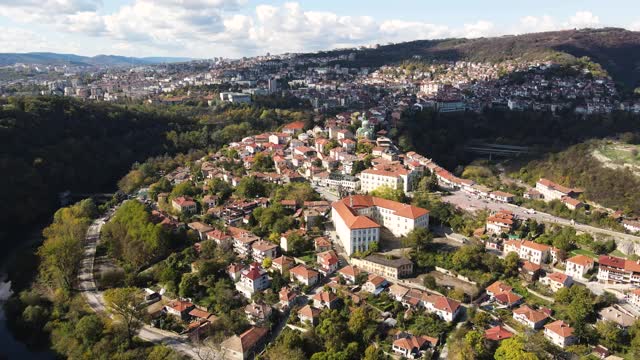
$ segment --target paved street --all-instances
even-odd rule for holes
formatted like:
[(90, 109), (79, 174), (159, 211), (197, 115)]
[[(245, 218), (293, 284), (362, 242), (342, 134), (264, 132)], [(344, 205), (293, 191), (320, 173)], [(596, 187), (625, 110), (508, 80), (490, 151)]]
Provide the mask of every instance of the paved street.
[(573, 227), (577, 230), (592, 234), (603, 234), (611, 237), (615, 239), (623, 239), (640, 243), (640, 237), (607, 229), (603, 229), (583, 224), (573, 223), (569, 220), (565, 219), (541, 212), (529, 213), (526, 208), (511, 204), (507, 204), (486, 199), (480, 199), (474, 196), (461, 191), (456, 191), (450, 195), (442, 198), (443, 201), (454, 205), (464, 210), (473, 211), (487, 209), (491, 211), (497, 211), (505, 209), (511, 211), (519, 217), (525, 219), (532, 218), (539, 222), (564, 225)]

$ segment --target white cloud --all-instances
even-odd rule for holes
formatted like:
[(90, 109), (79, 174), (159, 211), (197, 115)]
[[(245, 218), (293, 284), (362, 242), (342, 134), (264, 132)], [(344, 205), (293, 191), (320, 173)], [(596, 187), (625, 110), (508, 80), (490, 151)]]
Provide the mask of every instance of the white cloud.
[(589, 11), (579, 11), (569, 18), (568, 22), (564, 24), (566, 28), (567, 27), (572, 28), (578, 28), (576, 29), (591, 27), (591, 28), (600, 26), (600, 22), (599, 17), (595, 15)]
[[(183, 55), (197, 57), (250, 55), (268, 52), (276, 53), (306, 51), (422, 39), (437, 39), (451, 37), (481, 37), (515, 33), (546, 31), (566, 28), (599, 26), (600, 19), (589, 11), (580, 11), (569, 17), (559, 20), (547, 15), (522, 17), (516, 25), (498, 28), (494, 23), (483, 19), (455, 27), (424, 21), (409, 21), (397, 19), (377, 19), (367, 16), (345, 16), (326, 11), (306, 11), (298, 2), (290, 2), (279, 5), (257, 5), (253, 11), (238, 12), (247, 4), (249, 0), (134, 0), (110, 13), (104, 13), (101, 0), (23, 0), (18, 3), (14, 1), (0, 0), (0, 16), (9, 16), (23, 22), (29, 22), (44, 26), (52, 26), (55, 34), (73, 34), (77, 36), (92, 36), (101, 39), (100, 43), (92, 44), (92, 49), (103, 47), (102, 53), (111, 49), (132, 54), (142, 51), (158, 54)], [(640, 29), (640, 21), (635, 26)], [(38, 49), (34, 44), (30, 49)]]
[(640, 20), (637, 20), (629, 25), (629, 30), (636, 31), (640, 31)]

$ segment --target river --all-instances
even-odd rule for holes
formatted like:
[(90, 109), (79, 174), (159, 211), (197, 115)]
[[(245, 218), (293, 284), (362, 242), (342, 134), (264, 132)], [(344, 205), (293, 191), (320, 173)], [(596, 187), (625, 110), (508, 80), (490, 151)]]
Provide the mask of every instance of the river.
[[(15, 259), (21, 258), (21, 253), (29, 251), (34, 251), (41, 241), (41, 233), (44, 225), (39, 225), (30, 233), (22, 233), (21, 237), (27, 240), (13, 247), (6, 246), (7, 252), (0, 256), (0, 345), (0, 359), (51, 360), (56, 359), (55, 354), (49, 351), (38, 352), (28, 348), (25, 344), (17, 340), (11, 332), (8, 326), (4, 310), (4, 302), (13, 294), (12, 285), (12, 280), (8, 274), (12, 273), (16, 273), (15, 268), (20, 261)], [(15, 238), (21, 238), (16, 236)]]

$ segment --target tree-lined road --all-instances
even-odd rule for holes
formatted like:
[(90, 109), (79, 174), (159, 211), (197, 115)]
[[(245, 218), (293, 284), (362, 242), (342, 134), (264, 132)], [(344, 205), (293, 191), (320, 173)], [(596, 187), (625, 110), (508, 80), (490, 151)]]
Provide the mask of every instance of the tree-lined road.
[[(78, 288), (93, 311), (106, 314), (106, 308), (102, 292), (98, 291), (95, 283), (94, 274), (94, 264), (97, 245), (101, 228), (106, 221), (106, 217), (102, 217), (95, 220), (88, 228), (84, 245), (84, 254), (80, 266), (78, 277)], [(178, 352), (195, 359), (202, 359), (213, 360), (218, 358), (217, 354), (211, 349), (205, 346), (198, 346), (189, 342), (187, 338), (174, 333), (155, 328), (144, 324), (137, 335), (142, 339), (153, 343), (162, 344), (169, 347)]]

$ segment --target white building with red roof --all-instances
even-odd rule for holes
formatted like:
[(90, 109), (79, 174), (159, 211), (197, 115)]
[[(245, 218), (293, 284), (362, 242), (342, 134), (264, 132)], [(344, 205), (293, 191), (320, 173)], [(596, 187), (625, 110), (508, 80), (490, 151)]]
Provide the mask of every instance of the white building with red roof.
[(636, 261), (624, 259), (606, 255), (601, 255), (598, 260), (599, 265), (599, 269), (597, 277), (600, 282), (612, 284), (631, 284), (640, 285), (640, 260)]
[(428, 228), (429, 222), (429, 211), (415, 206), (366, 195), (354, 195), (332, 203), (332, 220), (336, 230), (336, 234), (348, 255), (358, 251), (363, 252), (368, 250), (370, 245), (379, 241), (380, 228), (385, 227), (395, 236), (399, 237), (407, 234), (415, 228)]
[(551, 254), (551, 247), (547, 245), (537, 243), (528, 240), (524, 240), (521, 244), (519, 250), (519, 255), (520, 259), (529, 261), (532, 263), (540, 265), (550, 260)]
[(627, 294), (627, 301), (632, 305), (638, 309), (640, 310), (640, 289), (635, 289), (633, 290)]
[(251, 244), (252, 250), (252, 258), (257, 262), (261, 263), (264, 259), (269, 258), (274, 259), (277, 255), (279, 246), (270, 242), (262, 240), (258, 240)]
[(355, 266), (349, 265), (348, 265), (338, 270), (338, 272), (344, 279), (347, 283), (351, 284), (355, 284), (359, 275), (361, 272), (359, 268)]
[(339, 264), (339, 260), (337, 256), (334, 251), (331, 250), (323, 252), (317, 254), (317, 260), (318, 268), (319, 272), (326, 276), (333, 273), (337, 270)]
[(590, 257), (580, 254), (570, 258), (565, 261), (565, 274), (566, 274), (575, 278), (580, 278), (584, 276), (588, 272), (593, 269), (595, 261)]
[(458, 301), (439, 295), (427, 295), (422, 297), (422, 302), (428, 312), (432, 313), (436, 315), (445, 321), (450, 322), (454, 320), (459, 314), (462, 308), (462, 307)]
[(251, 298), (254, 293), (267, 289), (270, 285), (270, 280), (266, 272), (258, 263), (253, 262), (248, 269), (241, 270), (240, 281), (236, 283), (236, 289), (247, 298)]
[(485, 339), (493, 341), (500, 341), (506, 339), (511, 338), (514, 334), (506, 329), (502, 326), (498, 325), (493, 327), (486, 330), (485, 329), (484, 335)]
[(534, 309), (525, 304), (514, 310), (513, 311), (513, 318), (517, 321), (528, 327), (536, 330), (541, 328), (550, 316), (545, 313)]
[(316, 271), (308, 268), (304, 265), (301, 264), (293, 268), (289, 271), (291, 277), (296, 281), (302, 284), (307, 286), (311, 286), (315, 285), (318, 281), (319, 277), (319, 273)]
[(557, 292), (559, 290), (564, 287), (569, 287), (573, 284), (573, 280), (571, 276), (559, 272), (555, 272), (549, 274), (539, 280), (544, 285), (548, 286), (553, 292)]
[(402, 336), (395, 340), (392, 344), (392, 348), (393, 352), (400, 355), (405, 358), (414, 359), (421, 358), (424, 350), (431, 346), (434, 347), (438, 345), (438, 339), (432, 337), (424, 336), (415, 336), (406, 334), (406, 336)]
[(544, 336), (548, 339), (554, 344), (562, 348), (574, 344), (578, 339), (573, 335), (574, 329), (562, 320), (558, 320), (549, 324), (545, 325), (544, 330)]
[(581, 189), (576, 189), (563, 186), (547, 179), (541, 178), (536, 184), (535, 190), (541, 193), (545, 201), (560, 200), (564, 197), (576, 197), (584, 191)]
[(190, 214), (195, 214), (197, 211), (197, 206), (195, 201), (191, 197), (187, 196), (182, 196), (172, 199), (172, 207), (177, 211), (181, 213)]

